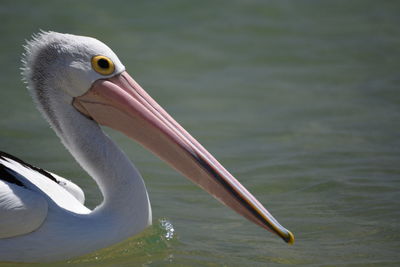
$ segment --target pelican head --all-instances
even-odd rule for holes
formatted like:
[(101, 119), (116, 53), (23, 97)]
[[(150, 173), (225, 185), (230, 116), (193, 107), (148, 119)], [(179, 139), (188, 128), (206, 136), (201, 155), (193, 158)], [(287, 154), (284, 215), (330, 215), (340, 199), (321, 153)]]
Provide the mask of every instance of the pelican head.
[[(76, 118), (77, 124), (82, 122), (93, 125), (104, 125), (119, 131), (140, 143), (185, 176), (224, 204), (258, 225), (276, 234), (288, 243), (294, 243), (294, 238), (290, 231), (281, 226), (256, 198), (249, 192), (205, 149), (187, 132), (137, 84), (126, 71), (124, 66), (113, 51), (103, 43), (93, 38), (50, 32), (42, 32), (33, 38), (26, 46), (24, 75), (31, 93), (39, 108), (63, 141), (65, 145), (71, 147), (72, 141), (68, 138), (70, 126), (61, 123), (63, 117)], [(82, 127), (79, 131), (83, 133), (87, 130)], [(71, 119), (70, 124), (75, 122)]]

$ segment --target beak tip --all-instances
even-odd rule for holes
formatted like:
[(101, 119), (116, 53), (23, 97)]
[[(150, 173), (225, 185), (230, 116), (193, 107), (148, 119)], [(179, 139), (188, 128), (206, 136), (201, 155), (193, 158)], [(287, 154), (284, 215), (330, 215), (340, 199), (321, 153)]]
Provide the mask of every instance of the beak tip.
[(285, 240), (289, 245), (293, 245), (295, 241), (294, 235), (289, 231), (288, 232), (288, 236), (289, 237), (285, 238)]

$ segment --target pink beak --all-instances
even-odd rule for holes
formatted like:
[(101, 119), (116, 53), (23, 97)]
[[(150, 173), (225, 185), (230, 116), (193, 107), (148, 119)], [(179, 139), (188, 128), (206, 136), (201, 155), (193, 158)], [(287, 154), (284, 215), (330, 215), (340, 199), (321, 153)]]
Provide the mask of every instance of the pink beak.
[(108, 79), (103, 79), (95, 81), (89, 91), (81, 96), (74, 98), (73, 104), (80, 112), (101, 124), (122, 132), (138, 142), (168, 163), (174, 168), (223, 203), (251, 221), (276, 234), (289, 244), (294, 244), (294, 237), (292, 233), (280, 225), (277, 221), (249, 191), (245, 188), (203, 147), (141, 88), (139, 84), (135, 82), (126, 71)]

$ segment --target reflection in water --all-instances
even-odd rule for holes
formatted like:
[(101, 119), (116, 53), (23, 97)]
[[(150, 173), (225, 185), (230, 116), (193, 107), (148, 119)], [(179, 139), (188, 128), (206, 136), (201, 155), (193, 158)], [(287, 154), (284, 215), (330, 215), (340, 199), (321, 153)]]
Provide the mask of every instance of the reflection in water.
[(90, 263), (99, 266), (109, 266), (110, 263), (116, 263), (125, 264), (133, 261), (137, 264), (148, 264), (156, 262), (170, 262), (174, 259), (172, 250), (173, 246), (178, 244), (173, 225), (167, 218), (160, 218), (156, 224), (154, 224), (141, 233), (111, 247), (106, 248), (80, 258), (68, 261), (70, 264), (86, 266)]

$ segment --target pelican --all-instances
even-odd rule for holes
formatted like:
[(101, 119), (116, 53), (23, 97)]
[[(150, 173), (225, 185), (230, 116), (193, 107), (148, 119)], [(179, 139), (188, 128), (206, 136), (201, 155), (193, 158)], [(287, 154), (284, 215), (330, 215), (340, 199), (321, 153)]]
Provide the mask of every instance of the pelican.
[(137, 169), (117, 146), (102, 130), (100, 125), (117, 130), (138, 142), (221, 202), (254, 223), (276, 234), (289, 244), (294, 242), (294, 235), (278, 223), (256, 198), (239, 183), (221, 164), (152, 99), (126, 71), (124, 66), (116, 55), (108, 46), (94, 38), (51, 32), (41, 31), (26, 43), (23, 58), (23, 78), (37, 107), (66, 148), (80, 165), (96, 182), (103, 196), (102, 204), (91, 210), (84, 206), (84, 193), (76, 184), (55, 174), (33, 166), (4, 152), (0, 152), (0, 261), (11, 262), (47, 262), (71, 259), (114, 244), (138, 233), (151, 224), (152, 220), (150, 202), (144, 182)]

